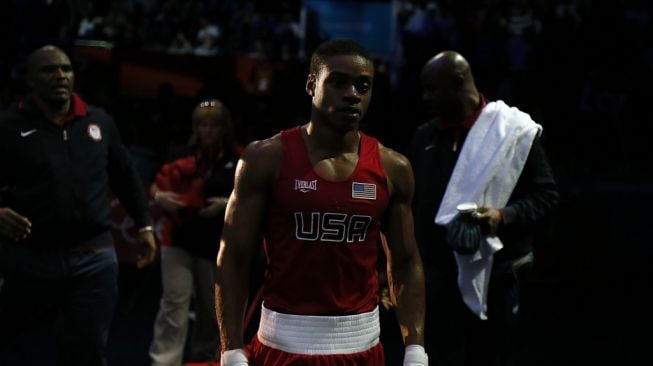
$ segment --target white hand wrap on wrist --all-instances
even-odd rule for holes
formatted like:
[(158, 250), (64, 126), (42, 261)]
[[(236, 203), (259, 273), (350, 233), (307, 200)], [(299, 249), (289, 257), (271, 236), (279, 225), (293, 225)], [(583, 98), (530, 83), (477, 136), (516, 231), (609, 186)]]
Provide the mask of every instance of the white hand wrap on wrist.
[(229, 350), (221, 353), (221, 366), (247, 366), (249, 365), (247, 357), (245, 352), (242, 348), (240, 348)]
[(428, 357), (423, 346), (414, 344), (413, 344), (406, 346), (403, 366), (428, 366)]

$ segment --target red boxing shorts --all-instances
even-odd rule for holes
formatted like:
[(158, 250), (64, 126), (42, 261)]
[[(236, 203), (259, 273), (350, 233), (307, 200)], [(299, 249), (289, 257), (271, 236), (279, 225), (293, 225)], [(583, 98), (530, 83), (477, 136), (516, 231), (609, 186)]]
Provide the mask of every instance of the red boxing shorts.
[(379, 341), (380, 330), (378, 314), (378, 308), (368, 313), (343, 316), (308, 316), (278, 313), (262, 306), (261, 320), (258, 332), (250, 346), (249, 358), (250, 366), (278, 366), (291, 365), (314, 366), (385, 366), (383, 347)]
[(356, 353), (339, 355), (310, 355), (287, 353), (264, 345), (259, 341), (257, 336), (254, 336), (249, 348), (249, 366), (296, 366), (300, 365), (305, 366), (385, 366), (384, 355), (382, 344), (378, 343), (370, 349), (366, 351)]

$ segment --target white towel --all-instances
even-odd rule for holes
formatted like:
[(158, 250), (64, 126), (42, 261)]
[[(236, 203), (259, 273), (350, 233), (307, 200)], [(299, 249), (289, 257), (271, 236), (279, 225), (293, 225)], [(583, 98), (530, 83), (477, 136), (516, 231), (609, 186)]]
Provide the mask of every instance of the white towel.
[[(521, 173), (535, 137), (541, 133), (542, 127), (531, 119), (529, 115), (499, 100), (487, 104), (470, 130), (462, 148), (435, 219), (436, 224), (447, 225), (457, 214), (456, 205), (465, 202), (475, 202), (480, 206), (504, 208)], [(469, 255), (455, 254), (459, 272), (458, 283), (464, 302), (480, 319), (487, 320), (487, 295), (494, 254), (504, 246), (497, 236), (488, 237), (476, 253)]]

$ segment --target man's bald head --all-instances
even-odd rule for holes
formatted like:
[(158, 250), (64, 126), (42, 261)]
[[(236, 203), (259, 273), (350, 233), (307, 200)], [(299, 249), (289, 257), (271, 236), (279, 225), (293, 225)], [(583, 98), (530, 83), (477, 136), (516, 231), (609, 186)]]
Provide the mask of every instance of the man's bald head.
[(28, 57), (27, 62), (27, 72), (34, 72), (43, 61), (43, 60), (48, 58), (54, 56), (67, 60), (70, 65), (70, 60), (64, 51), (58, 47), (51, 45), (47, 45), (37, 49), (31, 53)]
[(453, 122), (464, 119), (470, 114), (470, 108), (474, 111), (478, 103), (479, 95), (475, 85), (470, 65), (464, 57), (455, 51), (444, 51), (431, 58), (424, 66), (421, 73), (420, 80), (424, 91), (423, 98), (434, 117), (443, 119)]
[(27, 60), (27, 72), (26, 79), (27, 83), (32, 90), (32, 95), (41, 102), (54, 108), (68, 104), (70, 100), (74, 83), (74, 74), (71, 62), (69, 58), (64, 51), (55, 46), (49, 45), (40, 48), (31, 53)]
[(444, 78), (462, 80), (468, 77), (471, 77), (471, 72), (470, 65), (464, 57), (455, 51), (443, 51), (432, 58), (426, 63), (421, 73), (435, 73)]

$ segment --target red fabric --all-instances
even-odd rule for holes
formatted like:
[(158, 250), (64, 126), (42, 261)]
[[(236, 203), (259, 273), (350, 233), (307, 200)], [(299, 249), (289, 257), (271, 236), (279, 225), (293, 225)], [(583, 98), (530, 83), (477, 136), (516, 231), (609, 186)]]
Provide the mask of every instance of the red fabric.
[(473, 114), (462, 121), (448, 121), (438, 120), (438, 127), (442, 129), (460, 129), (469, 130), (473, 125), (476, 121), (485, 106), (486, 106), (487, 102), (484, 96), (480, 93), (480, 99), (479, 106)]
[[(268, 308), (279, 312), (294, 314), (331, 315), (354, 314), (371, 311), (375, 308), (378, 302), (377, 290), (378, 286), (376, 268), (379, 248), (378, 241), (381, 221), (389, 201), (386, 176), (382, 168), (377, 140), (362, 134), (359, 150), (359, 161), (351, 176), (339, 182), (329, 181), (316, 174), (309, 160), (300, 129), (296, 128), (282, 132), (283, 160), (278, 179), (274, 187), (265, 222), (265, 249), (269, 263), (264, 284), (264, 302)], [(353, 198), (353, 182), (375, 185), (376, 199)]]
[[(164, 165), (156, 175), (155, 182), (158, 189), (164, 191), (171, 191), (177, 193), (181, 201), (187, 205), (186, 213), (196, 212), (204, 206), (204, 197), (203, 193), (204, 185), (204, 180), (196, 174), (196, 158), (193, 156), (188, 156)], [(166, 213), (167, 220), (164, 224), (161, 237), (161, 244), (167, 246), (171, 245), (171, 234), (172, 226), (183, 221), (185, 217), (178, 215), (174, 215)]]
[(87, 115), (87, 106), (85, 102), (81, 98), (79, 95), (73, 92), (71, 100), (71, 107), (67, 115), (63, 120), (67, 122), (72, 121), (75, 117), (79, 117)]
[(291, 354), (268, 347), (263, 345), (255, 335), (250, 345), (249, 360), (249, 366), (268, 366), (272, 365), (277, 366), (355, 366), (385, 366), (383, 347), (380, 343), (366, 351), (362, 352), (344, 355), (305, 355)]
[[(87, 115), (87, 105), (77, 93), (72, 92), (71, 97), (71, 107), (68, 112), (64, 118), (64, 122), (68, 122), (72, 121), (75, 117), (79, 117)], [(25, 106), (24, 100), (23, 102), (22, 100), (17, 103), (18, 109), (22, 110)]]

